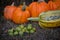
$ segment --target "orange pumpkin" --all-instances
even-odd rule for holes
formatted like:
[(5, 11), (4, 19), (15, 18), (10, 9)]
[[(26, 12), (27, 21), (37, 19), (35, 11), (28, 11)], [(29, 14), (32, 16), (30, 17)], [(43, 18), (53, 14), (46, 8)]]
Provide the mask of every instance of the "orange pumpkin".
[(29, 10), (31, 14), (31, 17), (38, 17), (40, 13), (48, 10), (48, 6), (47, 3), (43, 2), (38, 3), (40, 2), (32, 2), (29, 6)]
[[(26, 6), (26, 10), (29, 10), (29, 7), (25, 5)], [(22, 5), (18, 6), (21, 8), (24, 6)]]
[[(23, 8), (18, 7), (14, 12), (12, 18), (13, 22), (18, 23), (16, 24), (21, 24), (27, 22), (28, 20), (26, 19), (30, 17), (30, 14), (26, 7), (21, 7)], [(24, 6), (24, 5), (23, 4), (23, 6)]]
[(44, 12), (49, 10), (49, 7), (47, 3), (45, 2), (41, 2), (39, 5), (39, 13)]
[(36, 2), (32, 2), (29, 6), (29, 10), (31, 14), (31, 17), (37, 17), (39, 15), (38, 10), (38, 3)]
[(55, 3), (57, 4), (58, 8), (56, 8), (60, 10), (60, 0), (56, 0)]
[(6, 6), (4, 10), (4, 17), (7, 19), (11, 19), (12, 17), (12, 15), (16, 8), (17, 7), (13, 6), (15, 4), (10, 5), (12, 6)]
[(56, 3), (52, 1), (50, 1), (49, 0), (48, 5), (51, 11), (52, 10), (56, 10), (58, 7)]
[(49, 1), (59, 2), (60, 0), (51, 0)]
[(52, 1), (57, 5), (57, 9), (60, 9), (60, 0), (49, 0)]

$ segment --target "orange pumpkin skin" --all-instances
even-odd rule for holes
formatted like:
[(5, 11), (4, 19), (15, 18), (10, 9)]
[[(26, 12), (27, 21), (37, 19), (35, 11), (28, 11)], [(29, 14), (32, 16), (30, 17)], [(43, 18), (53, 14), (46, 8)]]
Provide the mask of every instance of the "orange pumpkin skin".
[(37, 2), (32, 2), (29, 6), (29, 10), (31, 13), (31, 17), (38, 17), (40, 13), (48, 10), (48, 5), (44, 2), (39, 3)]
[(49, 1), (59, 2), (60, 0), (51, 0)]
[(31, 17), (37, 17), (39, 15), (38, 10), (38, 3), (36, 2), (32, 2), (29, 6), (29, 10), (31, 14)]
[(57, 4), (58, 8), (56, 9), (60, 10), (60, 0), (56, 0), (55, 3)]
[(55, 1), (53, 2), (58, 1), (60, 0), (58, 0), (48, 0), (51, 1)]
[(44, 12), (49, 10), (49, 7), (47, 3), (45, 2), (41, 2), (39, 5), (39, 11), (38, 9), (39, 13)]
[(53, 2), (57, 5), (57, 9), (59, 9), (60, 11), (60, 0), (49, 0)]
[(58, 6), (57, 6), (55, 2), (51, 1), (50, 2), (49, 0), (48, 5), (51, 11), (52, 10), (56, 10)]
[(11, 19), (12, 17), (12, 15), (14, 11), (16, 8), (15, 6), (6, 6), (4, 10), (4, 17), (7, 19)]
[(30, 17), (30, 14), (28, 10), (22, 11), (22, 9), (18, 7), (14, 12), (12, 18), (13, 22), (15, 22), (17, 24), (21, 24), (29, 21), (26, 19)]
[[(29, 10), (29, 8), (30, 7), (26, 6), (26, 10)], [(24, 6), (22, 5), (18, 6), (21, 8)]]

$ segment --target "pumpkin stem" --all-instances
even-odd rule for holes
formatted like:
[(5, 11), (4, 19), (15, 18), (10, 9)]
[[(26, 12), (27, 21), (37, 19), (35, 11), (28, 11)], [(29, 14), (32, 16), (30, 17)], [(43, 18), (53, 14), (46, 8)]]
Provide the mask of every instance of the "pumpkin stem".
[(43, 2), (45, 1), (43, 0), (38, 0), (38, 3)]
[(26, 7), (26, 3), (24, 1), (23, 3), (22, 10), (25, 11)]
[(14, 2), (10, 5), (13, 6), (14, 6)]

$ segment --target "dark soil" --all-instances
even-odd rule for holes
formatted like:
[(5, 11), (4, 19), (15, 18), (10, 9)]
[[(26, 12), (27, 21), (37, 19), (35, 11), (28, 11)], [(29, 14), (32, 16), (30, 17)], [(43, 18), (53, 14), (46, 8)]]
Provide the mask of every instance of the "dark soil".
[(2, 17), (0, 24), (1, 28), (0, 26), (0, 40), (60, 40), (60, 28), (47, 29), (41, 28), (38, 24), (38, 22), (31, 22), (31, 21), (23, 25), (27, 26), (27, 24), (31, 23), (33, 26), (34, 27), (36, 28), (36, 32), (35, 33), (30, 35), (26, 34), (26, 35), (22, 37), (18, 35), (16, 36), (10, 36), (7, 34), (7, 30), (11, 28), (15, 27), (19, 24), (16, 24), (11, 21), (6, 20), (3, 18)]

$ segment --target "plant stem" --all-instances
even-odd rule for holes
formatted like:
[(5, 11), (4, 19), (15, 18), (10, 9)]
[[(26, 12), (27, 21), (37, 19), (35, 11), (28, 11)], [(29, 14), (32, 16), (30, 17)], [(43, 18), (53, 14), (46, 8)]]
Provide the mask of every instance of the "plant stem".
[(43, 0), (38, 0), (38, 3), (43, 2), (45, 1)]
[(26, 3), (24, 1), (23, 4), (22, 10), (25, 11), (26, 7)]
[(14, 2), (10, 5), (13, 6), (14, 6)]

